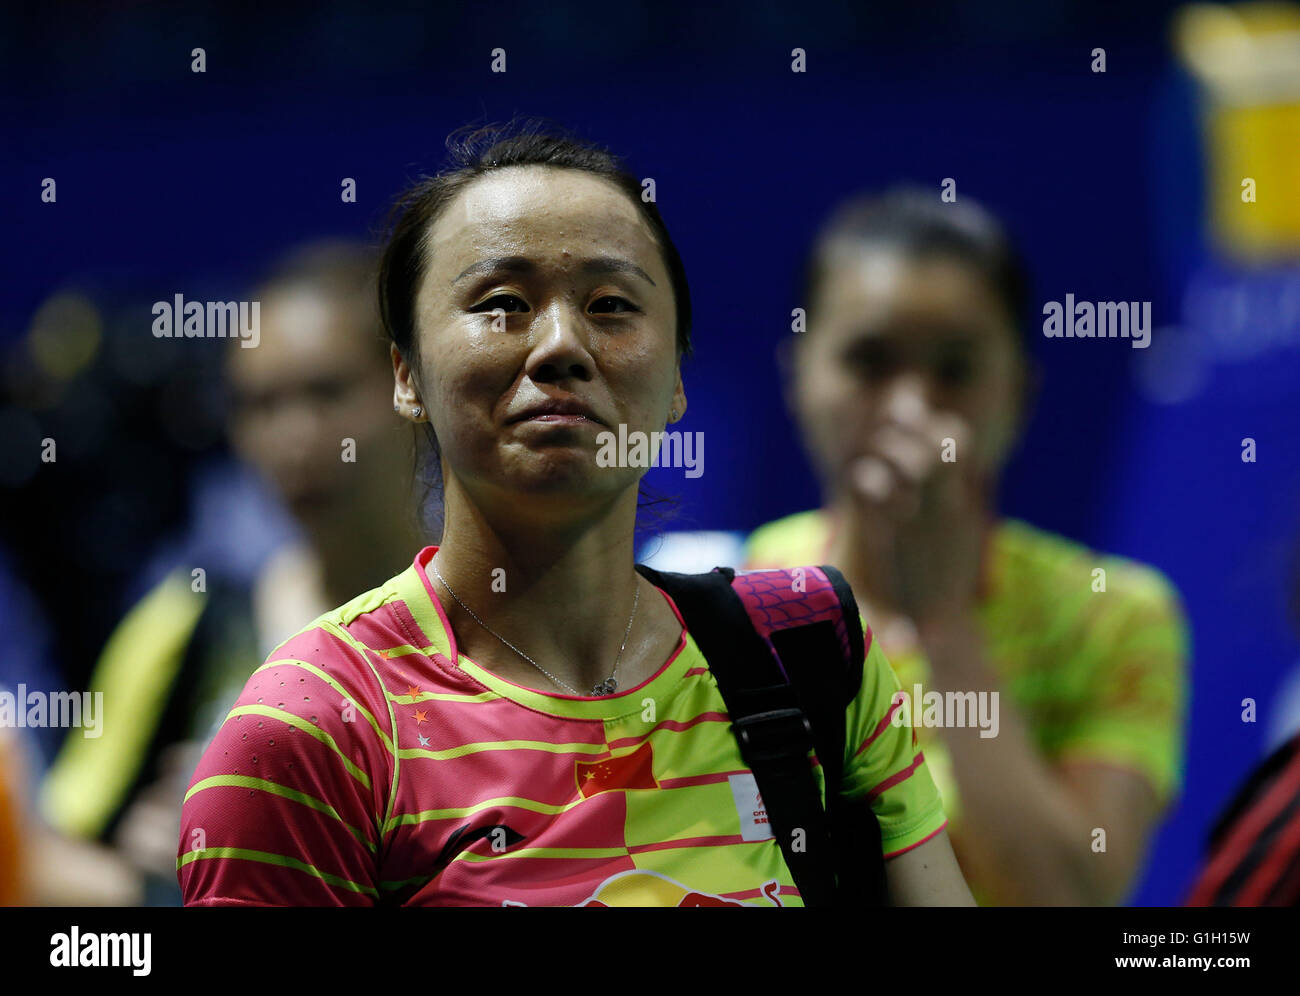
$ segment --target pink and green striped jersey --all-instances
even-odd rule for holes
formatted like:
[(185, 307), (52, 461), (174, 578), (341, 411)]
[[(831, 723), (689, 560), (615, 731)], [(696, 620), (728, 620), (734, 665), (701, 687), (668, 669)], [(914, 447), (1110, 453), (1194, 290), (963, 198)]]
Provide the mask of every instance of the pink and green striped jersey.
[[(770, 827), (751, 773), (743, 763), (715, 680), (685, 626), (678, 648), (660, 670), (636, 688), (605, 697), (560, 696), (523, 688), (462, 657), (424, 568), (437, 548), (427, 546), (404, 573), (317, 620), (279, 647), (249, 681), (198, 765), (183, 806), (177, 873), (186, 905), (803, 905)], [(848, 713), (843, 793), (869, 799), (880, 824), (885, 857), (901, 854), (938, 834), (947, 825), (941, 802), (911, 727), (895, 724), (897, 678), (867, 629), (862, 686)]]

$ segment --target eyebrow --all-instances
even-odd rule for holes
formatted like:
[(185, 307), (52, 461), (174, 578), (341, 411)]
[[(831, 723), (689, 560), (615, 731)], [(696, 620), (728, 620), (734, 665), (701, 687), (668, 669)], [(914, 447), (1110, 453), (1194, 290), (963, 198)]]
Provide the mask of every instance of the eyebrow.
[[(531, 259), (519, 256), (509, 256), (483, 260), (470, 266), (453, 280), (453, 285), (468, 276), (481, 273), (494, 272), (509, 272), (523, 274), (537, 273), (538, 267)], [(642, 268), (622, 258), (611, 256), (600, 256), (581, 261), (579, 268), (584, 274), (597, 275), (619, 272), (638, 276), (646, 281), (653, 287), (658, 285)]]

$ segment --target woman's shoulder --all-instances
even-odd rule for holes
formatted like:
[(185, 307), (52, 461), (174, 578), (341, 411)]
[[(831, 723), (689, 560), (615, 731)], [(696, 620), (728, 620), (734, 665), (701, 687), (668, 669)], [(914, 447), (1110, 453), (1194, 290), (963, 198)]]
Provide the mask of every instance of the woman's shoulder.
[(430, 641), (416, 621), (411, 606), (418, 582), (412, 566), (379, 585), (312, 619), (273, 649), (267, 657), (267, 665), (281, 662), (306, 664), (343, 676), (373, 677), (375, 666), (398, 651), (427, 650)]
[(1157, 567), (1127, 556), (1100, 551), (1080, 542), (1014, 518), (1003, 518), (999, 523), (994, 538), (996, 571), (1003, 590), (1022, 598), (1025, 591), (1034, 591), (1054, 604), (1071, 595), (1081, 597), (1107, 593), (1110, 603), (1178, 612), (1179, 593), (1172, 581)]
[(825, 513), (819, 508), (789, 515), (760, 526), (746, 540), (746, 563), (753, 568), (785, 566), (819, 561), (825, 552), (829, 526)]

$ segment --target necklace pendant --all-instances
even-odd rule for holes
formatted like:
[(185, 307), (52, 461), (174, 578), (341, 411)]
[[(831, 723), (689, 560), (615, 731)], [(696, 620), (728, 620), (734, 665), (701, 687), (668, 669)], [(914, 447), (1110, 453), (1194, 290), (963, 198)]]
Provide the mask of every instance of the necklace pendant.
[(605, 696), (613, 694), (617, 688), (617, 680), (611, 676), (592, 688), (592, 697), (601, 696)]

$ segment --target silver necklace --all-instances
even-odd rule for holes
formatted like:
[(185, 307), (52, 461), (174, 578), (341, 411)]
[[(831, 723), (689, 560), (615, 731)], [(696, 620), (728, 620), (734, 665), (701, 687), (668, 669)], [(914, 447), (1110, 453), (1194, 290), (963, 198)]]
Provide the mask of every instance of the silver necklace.
[[(576, 689), (552, 675), (526, 654), (490, 628), (459, 598), (438, 570), (435, 563), (431, 560), (429, 565), (438, 579), (464, 611), (489, 633), (556, 683), (570, 691), (575, 695), (582, 695)], [(613, 694), (617, 688), (616, 672), (637, 610), (640, 589), (638, 584), (635, 591), (633, 609), (610, 677), (595, 685), (589, 696), (605, 696)]]

